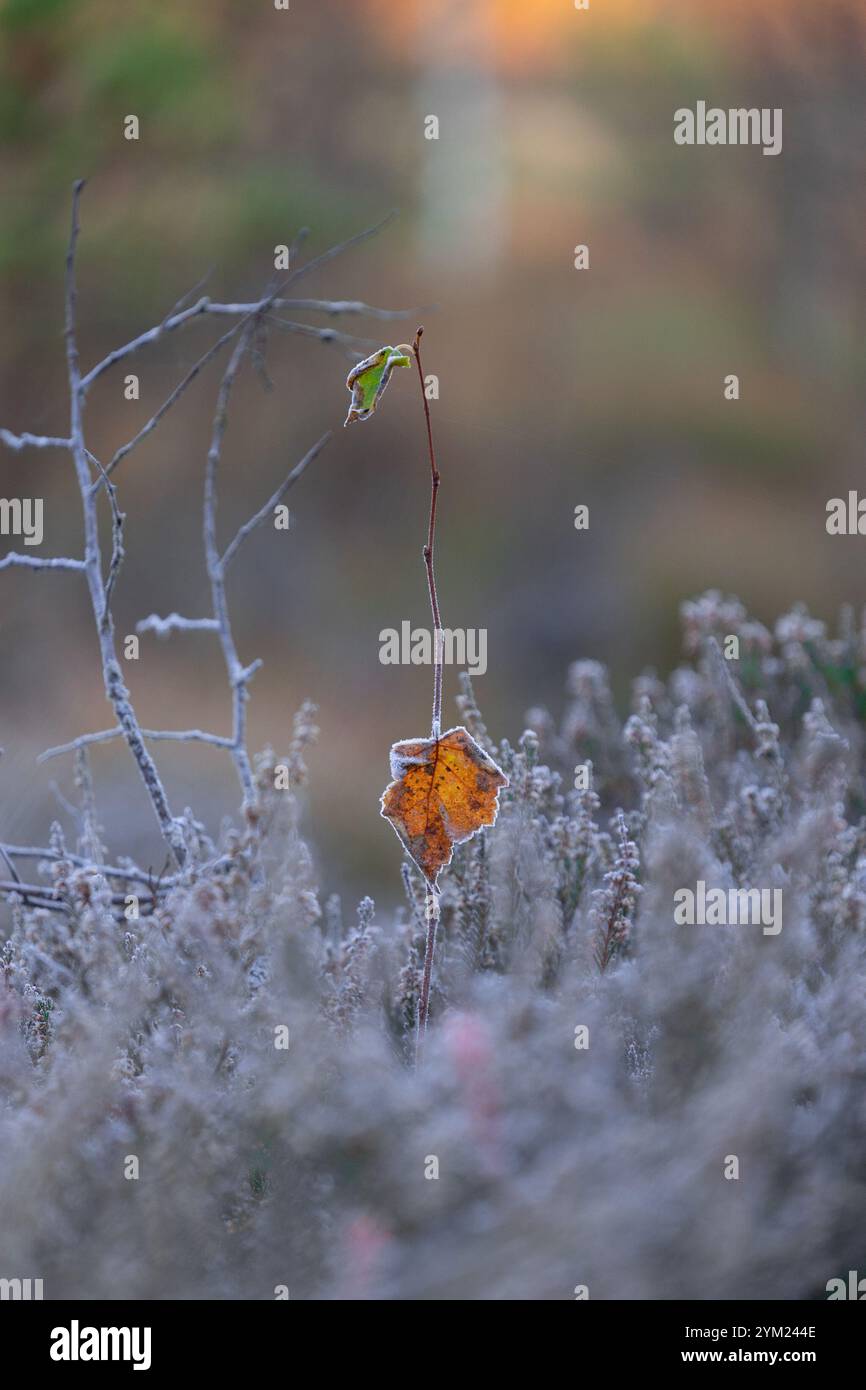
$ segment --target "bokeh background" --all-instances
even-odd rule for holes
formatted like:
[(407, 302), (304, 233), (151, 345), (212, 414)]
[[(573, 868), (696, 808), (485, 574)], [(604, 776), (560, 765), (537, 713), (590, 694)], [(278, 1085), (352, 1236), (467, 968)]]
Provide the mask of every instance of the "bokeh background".
[[(709, 586), (737, 593), (766, 624), (798, 598), (824, 619), (863, 596), (863, 540), (825, 535), (826, 499), (866, 484), (864, 465), (866, 14), (859, 0), (594, 0), (586, 13), (567, 0), (295, 0), (281, 13), (267, 0), (3, 0), (0, 4), (0, 425), (52, 434), (68, 429), (62, 334), (62, 273), (71, 180), (86, 175), (79, 262), (81, 352), (85, 367), (157, 320), (207, 270), (213, 298), (255, 299), (272, 270), (273, 247), (309, 226), (311, 254), (399, 209), (386, 231), (305, 281), (303, 293), (424, 309), (426, 369), (441, 381), (434, 417), (443, 478), (437, 570), (445, 625), (489, 629), (489, 667), (475, 689), (493, 736), (518, 737), (528, 705), (560, 708), (566, 664), (584, 656), (608, 662), (621, 703), (641, 668), (669, 669), (679, 655), (678, 603)], [(291, 496), (291, 533), (260, 531), (232, 572), (230, 596), (242, 660), (264, 657), (250, 705), (250, 746), (285, 745), (293, 712), (306, 696), (321, 707), (306, 815), (324, 890), (397, 898), (399, 846), (377, 811), (392, 739), (425, 732), (430, 706), (430, 670), (379, 664), (380, 629), (430, 623), (421, 558), (429, 484), (416, 383), (398, 374), (375, 421), (344, 431), (346, 355), (339, 347), (274, 335), (269, 352), (272, 393), (248, 371), (236, 395), (224, 454), (221, 521), (225, 540), (327, 426), (334, 442)], [(65, 575), (0, 575), (0, 837), (40, 843), (71, 784), (71, 761), (36, 766), (39, 750), (109, 723), (84, 585)], [(200, 532), (202, 475), (220, 367), (213, 365), (117, 475), (129, 551), (114, 605), (121, 636), (150, 611), (207, 612)], [(143, 642), (127, 675), (144, 725), (229, 730), (228, 695), (216, 640), (199, 633)], [(137, 357), (141, 401), (124, 401), (121, 371), (104, 377), (88, 400), (89, 445), (104, 457), (137, 430), (224, 325), (203, 320)], [(45, 553), (80, 553), (80, 514), (69, 461), (61, 453), (0, 454), (0, 495), (46, 498)], [(118, 744), (91, 753), (101, 815), (112, 848), (160, 867), (164, 854), (129, 755)], [(672, 112), (703, 98), (710, 105), (784, 108), (784, 149), (775, 159), (754, 148), (676, 148)], [(232, 766), (216, 750), (155, 748), (173, 803), (192, 806), (213, 830), (238, 801)], [(414, 311), (405, 329), (354, 320), (344, 326), (378, 342), (412, 336)], [(741, 400), (723, 400), (723, 377), (740, 375)], [(591, 269), (573, 269), (575, 244), (589, 244)], [(576, 504), (590, 506), (590, 531), (573, 530)], [(122, 138), (127, 113), (141, 119), (139, 142)], [(454, 714), (455, 672), (446, 671), (446, 706)], [(440, 118), (439, 141), (423, 137), (429, 114)]]

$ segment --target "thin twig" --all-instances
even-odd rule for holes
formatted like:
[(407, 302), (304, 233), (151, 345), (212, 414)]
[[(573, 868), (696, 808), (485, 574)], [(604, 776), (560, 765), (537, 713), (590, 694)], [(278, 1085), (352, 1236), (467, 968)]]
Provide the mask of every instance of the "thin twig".
[[(152, 328), (140, 334), (134, 339), (111, 352), (81, 378), (81, 393), (86, 394), (94, 382), (112, 366), (132, 355), (145, 345), (158, 341), (164, 335), (171, 332), (192, 320), (208, 312), (214, 313), (219, 311), (218, 306), (213, 306), (207, 297), (203, 297), (191, 306), (171, 316)], [(240, 312), (247, 312), (251, 306), (236, 306)]]
[(396, 210), (392, 209), (380, 222), (352, 236), (321, 253), (294, 271), (282, 285), (281, 290), (303, 278), (354, 246), (358, 245), (376, 235), (396, 217)]
[(80, 808), (74, 805), (65, 795), (56, 782), (52, 780), (49, 784), (49, 788), (59, 807), (72, 821), (80, 835), (83, 824), (83, 820)]
[(5, 428), (0, 428), (0, 440), (9, 450), (20, 451), (26, 448), (42, 449), (47, 448), (57, 448), (68, 450), (72, 448), (72, 441), (67, 438), (40, 436), (34, 435), (27, 432), (17, 435)]
[(283, 289), (320, 267), (349, 248), (375, 235), (396, 215), (392, 212), (380, 222), (322, 253), (290, 274), (274, 294), (266, 295), (256, 303), (223, 303), (215, 302), (204, 296), (188, 307), (170, 316), (121, 347), (115, 349), (81, 377), (81, 391), (85, 395), (96, 380), (114, 365), (130, 356), (146, 345), (153, 343), (188, 323), (207, 314), (247, 317), (272, 308), (293, 307), (293, 300), (283, 301), (279, 296)]
[(97, 809), (92, 777), (86, 748), (82, 747), (76, 752), (74, 767), (74, 781), (80, 797), (82, 834), (81, 839), (81, 849), (98, 869), (104, 862), (104, 853), (99, 830)]
[(126, 515), (120, 512), (117, 500), (117, 488), (109, 479), (106, 471), (99, 460), (88, 449), (87, 454), (90, 461), (96, 465), (107, 490), (112, 517), (112, 553), (104, 589), (103, 624), (110, 611), (111, 599), (125, 556), (123, 540), (123, 529)]
[(39, 909), (67, 912), (69, 908), (59, 900), (51, 898), (50, 894), (51, 890), (43, 887), (21, 883), (20, 878), (12, 881), (0, 881), (0, 893), (8, 895), (13, 894), (19, 895), (27, 906)]
[(432, 737), (438, 739), (441, 734), (442, 683), (442, 669), (443, 655), (441, 635), (441, 620), (434, 571), (434, 553), (437, 498), (440, 484), (440, 476), (436, 462), (428, 400), (426, 395), (420, 349), (420, 340), (424, 330), (420, 325), (416, 332), (413, 347), (418, 372), (425, 417), (431, 475), (431, 499), (427, 542), (423, 550), (434, 629), (434, 687), (432, 725)]
[(716, 662), (719, 672), (732, 700), (745, 722), (758, 747), (758, 755), (767, 754), (779, 774), (782, 768), (782, 755), (777, 742), (765, 743), (762, 734), (761, 723), (751, 710), (733, 674), (717, 640), (713, 635), (708, 640), (708, 646)]
[[(233, 749), (233, 739), (196, 729), (184, 730), (162, 730), (140, 729), (141, 736), (146, 740), (155, 741), (199, 742), (226, 749)], [(67, 743), (47, 749), (38, 756), (37, 763), (41, 764), (55, 757), (93, 745), (105, 743), (124, 736), (126, 731), (120, 727), (82, 735)]]
[(178, 313), (192, 300), (198, 295), (213, 275), (215, 267), (211, 266), (199, 280), (188, 290), (183, 293), (165, 316), (164, 321)]
[(288, 263), (290, 267), (298, 253), (307, 240), (310, 234), (310, 229), (307, 227), (300, 227), (289, 247)]
[(84, 561), (63, 557), (55, 557), (49, 558), (30, 556), (14, 552), (10, 552), (0, 560), (0, 570), (9, 567), (22, 567), (34, 570), (51, 570), (86, 571), (86, 566)]
[(140, 634), (152, 632), (159, 638), (164, 638), (174, 631), (218, 631), (218, 624), (214, 618), (186, 618), (174, 612), (163, 618), (154, 613), (136, 624), (136, 632)]
[(227, 547), (222, 556), (221, 565), (223, 569), (227, 567), (248, 535), (267, 519), (282, 498), (301, 476), (322, 450), (331, 438), (331, 431), (327, 431), (311, 448), (301, 461), (293, 468), (278, 488), (258, 512), (240, 527), (234, 538)]
[[(0, 880), (0, 894), (19, 894), (29, 906), (51, 910), (69, 912), (73, 910), (73, 905), (54, 895), (51, 889), (43, 885), (24, 884), (20, 880), (8, 881)], [(114, 905), (125, 905), (127, 895), (120, 893), (109, 894), (109, 901)], [(139, 903), (156, 903), (155, 897), (136, 893)], [(107, 877), (104, 870), (99, 869), (100, 875)]]
[(399, 320), (407, 318), (413, 310), (389, 310), (370, 305), (361, 301), (309, 299), (280, 299), (274, 302), (276, 308), (298, 311), (322, 312), (334, 316), (357, 315), (382, 320)]
[(717, 640), (711, 636), (708, 640), (708, 645), (713, 655), (720, 673), (732, 700), (752, 733), (757, 734), (757, 722), (732, 674), (729, 669)]
[[(162, 419), (204, 368), (235, 335), (243, 324), (237, 323), (217, 340), (198, 360), (179, 384), (174, 389), (156, 412), (132, 439), (118, 449), (106, 467), (105, 472), (110, 475), (135, 447), (155, 429)], [(101, 486), (98, 481), (94, 488)]]
[[(90, 862), (82, 856), (65, 850), (61, 851), (41, 846), (22, 846), (7, 844), (1, 844), (0, 852), (9, 864), (14, 876), (17, 877), (10, 861), (18, 858), (22, 859), (71, 862), (75, 867), (90, 867)], [(104, 866), (100, 870), (106, 878), (116, 878), (122, 880), (152, 884), (153, 880), (152, 872), (132, 867)], [(173, 877), (161, 877), (160, 888), (166, 890), (178, 881)]]
[(9, 870), (13, 877), (17, 882), (21, 881), (14, 863), (14, 859), (8, 852), (5, 846), (0, 843), (0, 853), (5, 861)]
[(249, 674), (243, 667), (239, 659), (232, 632), (225, 590), (225, 575), (218, 548), (216, 524), (218, 468), (227, 421), (228, 406), (233, 386), (244, 354), (249, 344), (252, 325), (248, 323), (235, 347), (219, 388), (210, 446), (206, 463), (203, 514), (203, 535), (207, 572), (210, 583), (214, 618), (232, 692), (233, 712), (233, 741), (232, 754), (246, 803), (251, 806), (255, 798), (251, 764), (245, 745), (246, 708)]
[(332, 328), (321, 328), (269, 314), (267, 320), (282, 331), (308, 337), (325, 344), (340, 344), (349, 348), (353, 351), (379, 343), (379, 339), (366, 338), (351, 334), (344, 333)]
[[(442, 683), (443, 652), (441, 634), (441, 621), (434, 569), (436, 511), (440, 477), (436, 460), (428, 401), (426, 395), (420, 349), (420, 342), (424, 329), (419, 325), (412, 345), (417, 367), (425, 418), (431, 476), (431, 498), (427, 541), (423, 551), (433, 623), (434, 659), (434, 685), (431, 736), (437, 743), (441, 736)], [(439, 915), (439, 893), (427, 884), (425, 910), (427, 925), (424, 964), (418, 1014), (418, 1028), (416, 1044), (416, 1059), (419, 1055), (426, 1032), (437, 926)]]

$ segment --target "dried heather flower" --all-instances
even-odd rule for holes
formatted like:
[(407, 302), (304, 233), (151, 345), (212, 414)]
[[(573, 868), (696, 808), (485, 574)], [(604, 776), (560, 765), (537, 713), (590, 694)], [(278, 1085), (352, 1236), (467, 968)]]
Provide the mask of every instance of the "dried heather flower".
[(628, 827), (623, 813), (619, 810), (616, 817), (618, 848), (613, 868), (605, 874), (603, 887), (595, 892), (591, 918), (595, 935), (594, 956), (600, 972), (604, 972), (615, 957), (623, 951), (629, 941), (638, 894), (642, 891), (637, 878), (640, 862), (637, 846), (629, 837)]

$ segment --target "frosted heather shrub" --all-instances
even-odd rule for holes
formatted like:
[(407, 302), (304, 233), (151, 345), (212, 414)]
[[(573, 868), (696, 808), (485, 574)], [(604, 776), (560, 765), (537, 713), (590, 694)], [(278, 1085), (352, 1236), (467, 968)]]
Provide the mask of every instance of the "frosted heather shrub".
[[(430, 1028), (420, 1068), (414, 1069), (413, 1033), (425, 936), (423, 883), (407, 863), (403, 909), (382, 915), (368, 897), (350, 913), (316, 883), (302, 829), (303, 752), (314, 733), (310, 708), (300, 714), (291, 748), (254, 764), (256, 807), (215, 843), (189, 818), (184, 865), (127, 921), (122, 907), (131, 885), (108, 862), (93, 812), (74, 847), (56, 829), (38, 874), (43, 896), (9, 894), (0, 997), (0, 1200), (4, 1272), (43, 1277), (47, 1297), (272, 1299), (283, 1284), (294, 1298), (570, 1299), (585, 1284), (592, 1298), (824, 1298), (826, 1281), (862, 1264), (866, 1213), (863, 1002), (866, 973), (863, 725), (866, 635), (847, 613), (836, 636), (797, 609), (768, 634), (734, 601), (712, 593), (684, 607), (687, 662), (665, 682), (649, 672), (635, 682), (632, 714), (622, 723), (599, 665), (573, 666), (561, 721), (536, 709), (517, 744), (493, 744), (467, 679), (458, 702), (462, 721), (509, 775), (497, 826), (461, 846), (444, 881)], [(700, 879), (721, 887), (778, 886), (784, 890), (784, 929), (674, 925), (673, 892)], [(741, 637), (740, 662), (724, 662), (718, 644), (733, 631)], [(275, 763), (290, 765), (292, 792), (274, 791)], [(587, 789), (573, 790), (574, 766), (593, 764)], [(739, 1159), (738, 1181), (723, 1176), (729, 1156)]]

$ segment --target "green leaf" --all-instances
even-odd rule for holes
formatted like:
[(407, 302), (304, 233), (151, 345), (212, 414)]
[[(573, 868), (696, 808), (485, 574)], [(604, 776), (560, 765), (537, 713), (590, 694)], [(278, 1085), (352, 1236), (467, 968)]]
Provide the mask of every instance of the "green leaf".
[(346, 383), (347, 388), (352, 394), (352, 399), (344, 427), (357, 419), (368, 419), (375, 410), (389, 380), (394, 367), (410, 367), (412, 349), (407, 345), (401, 344), (396, 347), (385, 346), (356, 365), (349, 374)]

